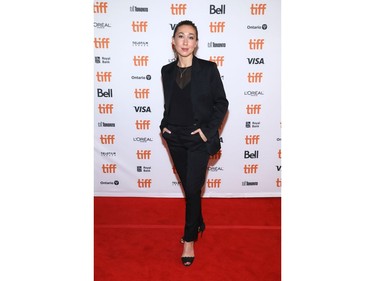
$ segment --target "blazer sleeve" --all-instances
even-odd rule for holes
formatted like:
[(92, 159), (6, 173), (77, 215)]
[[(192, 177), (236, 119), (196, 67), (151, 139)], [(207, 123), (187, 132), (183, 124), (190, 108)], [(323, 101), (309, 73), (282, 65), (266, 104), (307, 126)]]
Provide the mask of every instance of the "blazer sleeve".
[(213, 111), (211, 115), (208, 123), (201, 127), (201, 129), (209, 141), (212, 138), (216, 135), (221, 124), (227, 112), (229, 105), (219, 71), (216, 64), (213, 65), (210, 77), (211, 97), (212, 97)]
[(164, 108), (163, 117), (159, 127), (161, 132), (165, 126), (166, 128), (167, 123), (166, 118), (166, 103), (165, 92), (166, 94), (165, 87), (166, 86), (165, 84), (166, 82), (164, 81), (165, 75), (165, 66), (163, 66), (161, 70), (162, 83), (164, 96)]

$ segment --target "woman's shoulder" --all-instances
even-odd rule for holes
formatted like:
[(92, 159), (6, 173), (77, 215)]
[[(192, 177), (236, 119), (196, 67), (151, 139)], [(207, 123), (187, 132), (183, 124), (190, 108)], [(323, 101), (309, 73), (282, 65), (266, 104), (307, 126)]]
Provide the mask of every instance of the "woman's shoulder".
[(162, 67), (162, 71), (166, 71), (173, 68), (173, 66), (177, 64), (177, 63), (176, 59), (175, 61), (173, 61), (163, 66)]
[(216, 64), (216, 63), (211, 61), (195, 57), (195, 59), (199, 64), (202, 67), (207, 67), (209, 68), (218, 66)]

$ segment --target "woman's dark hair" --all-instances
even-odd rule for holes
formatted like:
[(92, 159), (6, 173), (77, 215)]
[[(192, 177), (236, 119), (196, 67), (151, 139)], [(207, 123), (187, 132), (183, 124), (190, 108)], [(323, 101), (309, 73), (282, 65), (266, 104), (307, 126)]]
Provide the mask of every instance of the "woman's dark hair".
[(187, 25), (191, 26), (195, 29), (196, 35), (196, 40), (198, 40), (198, 30), (196, 26), (192, 21), (188, 20), (185, 20), (180, 22), (175, 26), (174, 30), (173, 37), (175, 37), (175, 35), (179, 27), (183, 25)]

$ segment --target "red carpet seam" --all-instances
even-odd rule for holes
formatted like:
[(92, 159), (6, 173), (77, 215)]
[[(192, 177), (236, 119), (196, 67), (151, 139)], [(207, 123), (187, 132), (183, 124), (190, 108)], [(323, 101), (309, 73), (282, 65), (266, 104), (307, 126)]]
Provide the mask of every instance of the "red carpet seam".
[[(177, 225), (125, 225), (121, 224), (111, 225), (99, 224), (101, 225), (94, 225), (95, 228), (122, 228), (143, 229), (179, 229), (183, 227), (181, 224), (181, 226)], [(247, 229), (274, 230), (280, 230), (282, 226), (258, 226), (236, 225), (228, 225), (224, 226), (216, 225), (210, 225), (209, 228), (212, 229)]]

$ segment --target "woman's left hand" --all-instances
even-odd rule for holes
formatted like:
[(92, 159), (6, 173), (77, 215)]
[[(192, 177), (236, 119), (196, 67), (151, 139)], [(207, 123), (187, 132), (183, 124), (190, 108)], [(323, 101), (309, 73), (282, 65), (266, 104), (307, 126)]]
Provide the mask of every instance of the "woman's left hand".
[(199, 133), (200, 136), (204, 142), (207, 142), (207, 138), (206, 137), (200, 128), (190, 133), (193, 135)]

